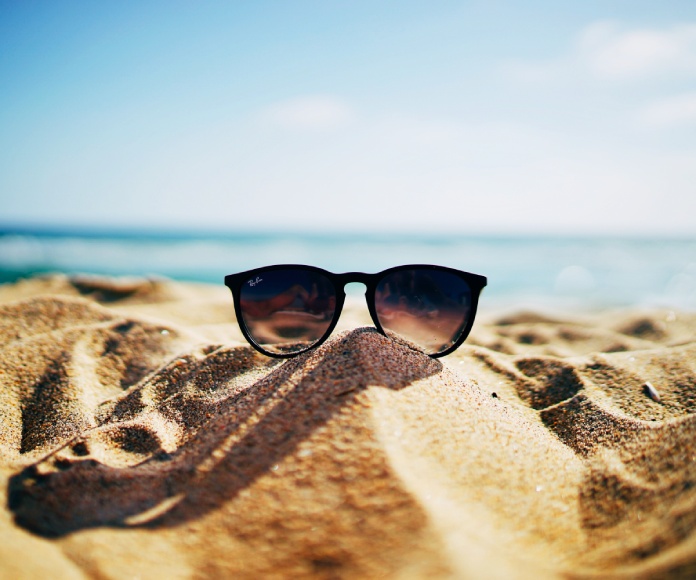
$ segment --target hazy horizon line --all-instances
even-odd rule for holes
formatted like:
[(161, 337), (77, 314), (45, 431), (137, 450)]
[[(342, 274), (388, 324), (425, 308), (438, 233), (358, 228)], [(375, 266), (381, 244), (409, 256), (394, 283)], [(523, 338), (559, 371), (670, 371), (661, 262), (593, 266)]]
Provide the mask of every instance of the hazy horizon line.
[(411, 237), (436, 240), (478, 238), (571, 239), (696, 240), (696, 235), (683, 231), (604, 231), (588, 229), (560, 230), (549, 229), (533, 231), (521, 229), (517, 230), (489, 228), (485, 229), (427, 228), (382, 228), (361, 226), (353, 228), (331, 226), (309, 228), (300, 226), (292, 227), (253, 227), (234, 224), (228, 227), (216, 225), (184, 225), (96, 223), (92, 224), (33, 222), (22, 220), (0, 220), (0, 235), (30, 235), (62, 237), (76, 236), (88, 238), (126, 238), (137, 237), (159, 239), (170, 237), (175, 238), (251, 239), (255, 238), (314, 237), (341, 239), (366, 236), (372, 239), (398, 239)]

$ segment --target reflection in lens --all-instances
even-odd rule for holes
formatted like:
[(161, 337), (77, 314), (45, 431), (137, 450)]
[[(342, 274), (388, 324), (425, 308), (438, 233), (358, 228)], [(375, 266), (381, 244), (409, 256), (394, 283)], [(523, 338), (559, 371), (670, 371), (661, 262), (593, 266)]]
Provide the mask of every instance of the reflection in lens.
[(307, 270), (293, 269), (284, 269), (262, 272), (246, 281), (243, 285), (240, 293), (240, 303), (243, 322), (253, 341), (268, 352), (277, 354), (298, 352), (310, 347), (324, 336), (331, 324), (336, 306), (336, 294), (333, 284), (320, 273)]
[(457, 341), (467, 326), (471, 305), (471, 291), (466, 281), (451, 272), (432, 269), (409, 269), (396, 271), (386, 275), (377, 285), (375, 295), (375, 307), (380, 324), (387, 333), (392, 332), (421, 347), (427, 354), (435, 354), (445, 351)]

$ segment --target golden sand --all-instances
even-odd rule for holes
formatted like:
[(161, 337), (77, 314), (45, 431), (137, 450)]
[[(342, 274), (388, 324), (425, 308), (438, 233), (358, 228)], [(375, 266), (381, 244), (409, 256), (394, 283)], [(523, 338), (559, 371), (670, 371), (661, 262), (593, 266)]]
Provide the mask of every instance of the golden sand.
[(288, 361), (269, 360), (241, 341), (226, 288), (155, 280), (116, 280), (54, 276), (0, 287), (0, 497), (0, 578), (535, 578), (690, 578), (696, 575), (696, 314), (660, 310), (552, 317), (531, 313), (499, 315), (484, 312), (465, 346), (444, 359), (433, 360), (370, 329), (364, 304), (351, 304), (334, 336), (324, 346)]

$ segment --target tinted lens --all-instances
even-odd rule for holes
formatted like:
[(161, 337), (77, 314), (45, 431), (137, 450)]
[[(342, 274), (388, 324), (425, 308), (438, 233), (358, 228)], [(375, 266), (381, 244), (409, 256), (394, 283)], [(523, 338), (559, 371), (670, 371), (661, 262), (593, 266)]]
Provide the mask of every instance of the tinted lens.
[(241, 317), (248, 332), (256, 344), (268, 352), (278, 354), (299, 352), (310, 347), (322, 338), (330, 327), (336, 309), (336, 294), (333, 284), (321, 273), (308, 270), (294, 269), (281, 269), (258, 273), (243, 283), (240, 294)]
[(455, 274), (448, 271), (432, 269), (407, 269), (390, 272), (377, 284), (375, 295), (375, 306), (379, 322), (385, 331), (392, 332), (421, 347), (429, 354), (437, 354), (450, 348), (460, 337), (467, 326), (472, 302), (471, 290), (466, 281)]

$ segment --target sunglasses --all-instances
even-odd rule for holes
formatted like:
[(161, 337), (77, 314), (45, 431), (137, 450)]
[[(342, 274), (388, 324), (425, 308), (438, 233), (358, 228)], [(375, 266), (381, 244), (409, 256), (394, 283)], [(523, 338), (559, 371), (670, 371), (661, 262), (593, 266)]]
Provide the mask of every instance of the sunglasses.
[(461, 345), (468, 335), (473, 325), (480, 293), (487, 283), (486, 277), (445, 267), (429, 265), (407, 265), (394, 267), (375, 274), (355, 272), (336, 274), (317, 267), (302, 265), (274, 265), (225, 276), (225, 285), (231, 289), (240, 330), (254, 348), (270, 357), (283, 358), (292, 357), (318, 346), (326, 340), (336, 326), (345, 300), (345, 284), (355, 282), (366, 285), (366, 301), (372, 319), (378, 331), (387, 336), (404, 339), (432, 357), (445, 356)]

